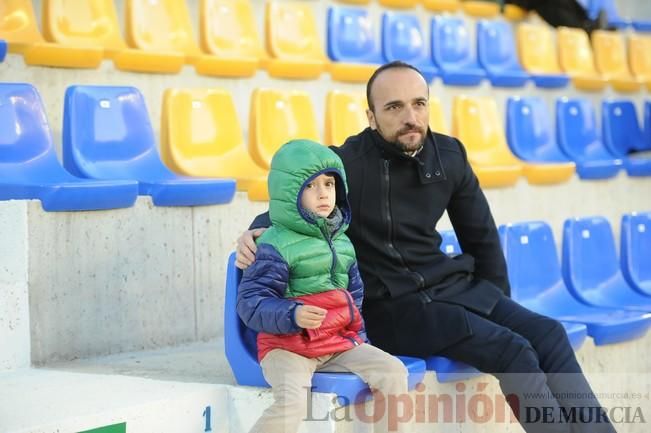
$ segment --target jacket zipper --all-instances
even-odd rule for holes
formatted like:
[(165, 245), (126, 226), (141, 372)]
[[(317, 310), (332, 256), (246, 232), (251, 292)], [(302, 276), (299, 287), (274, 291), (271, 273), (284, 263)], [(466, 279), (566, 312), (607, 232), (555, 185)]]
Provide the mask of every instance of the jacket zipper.
[(334, 278), (336, 266), (337, 259), (337, 255), (331, 237), (324, 226), (321, 230), (325, 238), (332, 253), (332, 263), (330, 269), (330, 277), (331, 283), (334, 287), (335, 283)]
[(384, 159), (384, 172), (385, 194), (385, 200), (384, 211), (387, 224), (388, 234), (386, 245), (389, 251), (398, 259), (401, 266), (409, 273), (415, 276), (417, 283), (419, 289), (423, 288), (425, 284), (423, 276), (418, 273), (411, 270), (406, 264), (403, 257), (393, 243), (393, 223), (391, 214), (390, 193), (390, 178), (389, 165), (390, 163), (388, 159)]

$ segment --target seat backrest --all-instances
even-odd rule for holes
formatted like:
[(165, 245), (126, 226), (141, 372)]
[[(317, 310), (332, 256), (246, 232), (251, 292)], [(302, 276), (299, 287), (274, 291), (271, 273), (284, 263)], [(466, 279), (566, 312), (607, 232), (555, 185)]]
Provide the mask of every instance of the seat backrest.
[(287, 2), (275, 0), (271, 0), (266, 5), (265, 20), (267, 52), (274, 58), (312, 60), (322, 61), (325, 57), (317, 26), (312, 4), (303, 2)]
[(466, 147), (469, 160), (472, 164), (487, 165), (505, 164), (510, 165), (519, 163), (508, 148), (502, 122), (499, 116), (495, 100), (489, 97), (472, 97), (460, 95), (454, 98), (453, 109), (452, 135), (460, 139)]
[(158, 153), (153, 130), (143, 96), (138, 90), (132, 87), (92, 86), (71, 86), (66, 90), (64, 107), (63, 140), (64, 167), (70, 172), (79, 176), (100, 179), (125, 179), (142, 180), (144, 175), (149, 179), (164, 179), (170, 177), (170, 173), (161, 162)]
[(19, 182), (29, 180), (47, 180), (54, 170), (58, 175), (65, 172), (58, 162), (56, 154), (53, 147), (51, 133), (42, 101), (36, 89), (31, 84), (15, 83), (0, 83), (0, 182), (5, 181)]
[(319, 136), (313, 107), (310, 96), (307, 92), (273, 90), (269, 89), (255, 89), (252, 95), (251, 101), (249, 131), (249, 150), (255, 162), (263, 168), (270, 168), (271, 159), (275, 152), (285, 143), (293, 139), (309, 139), (319, 142)]
[(508, 145), (514, 154), (522, 159), (538, 161), (557, 161), (568, 160), (561, 152), (556, 142), (554, 127), (544, 100), (539, 96), (527, 96), (523, 97), (509, 97), (507, 103), (507, 124), (506, 129)]
[(165, 91), (163, 98), (163, 103), (161, 127), (161, 155), (166, 165), (175, 171), (183, 173), (197, 172), (192, 167), (205, 161), (207, 163), (235, 149), (244, 148), (244, 139), (231, 94), (225, 90), (213, 88), (177, 89), (172, 88)]
[(549, 27), (545, 25), (537, 25), (526, 23), (520, 23), (517, 28), (517, 41), (519, 58), (524, 69), (532, 73), (555, 74), (560, 73), (560, 68), (558, 62), (553, 30)]
[(487, 70), (521, 70), (522, 68), (517, 57), (515, 39), (510, 24), (502, 20), (488, 20), (484, 19), (477, 22), (477, 47), (479, 63)]
[(108, 49), (117, 50), (126, 48), (126, 44), (122, 38), (113, 0), (89, 0), (81, 2), (74, 2), (63, 0), (43, 0), (42, 4), (43, 20), (43, 35), (47, 40), (65, 45), (100, 47)]
[(565, 280), (572, 289), (580, 293), (594, 289), (605, 290), (610, 286), (624, 283), (617, 254), (613, 233), (609, 221), (602, 217), (586, 217), (565, 220), (563, 231), (563, 242), (562, 269)]
[(433, 131), (447, 135), (449, 135), (450, 129), (446, 121), (442, 104), (439, 98), (435, 96), (430, 95), (429, 102), (429, 126)]
[(384, 7), (391, 8), (400, 8), (404, 9), (411, 8), (415, 7), (421, 0), (378, 0), (380, 5)]
[(602, 103), (602, 126), (604, 142), (607, 148), (616, 156), (624, 156), (633, 151), (646, 150), (643, 134), (638, 121), (635, 107), (632, 101), (628, 100), (620, 99), (618, 100), (604, 100)]
[(429, 45), (426, 41), (421, 27), (419, 18), (415, 14), (392, 12), (388, 11), (383, 14), (382, 19), (382, 47), (384, 55), (387, 61), (401, 60), (413, 64), (417, 64), (423, 62), (427, 62), (431, 63), (431, 58), (429, 52)]
[(429, 10), (435, 12), (452, 12), (457, 11), (460, 7), (460, 0), (422, 0), (424, 7)]
[(366, 9), (336, 6), (332, 6), (328, 9), (327, 30), (327, 50), (328, 56), (331, 60), (339, 62), (362, 63), (375, 63), (382, 58), (380, 45), (378, 41), (374, 24)]
[(261, 58), (263, 53), (258, 34), (253, 10), (250, 0), (201, 0), (199, 11), (199, 38), (201, 49), (205, 52), (224, 58), (242, 57), (249, 58)]
[(435, 15), (431, 22), (431, 50), (434, 61), (439, 67), (456, 69), (476, 65), (476, 56), (474, 51), (474, 47), (464, 21), (461, 17), (444, 15)]
[(125, 33), (127, 42), (131, 47), (146, 51), (172, 51), (182, 53), (189, 56), (195, 56), (200, 54), (200, 50), (195, 42), (189, 12), (184, 0), (160, 0), (152, 1), (126, 0), (125, 6), (126, 14), (126, 22)]
[(628, 56), (632, 73), (638, 78), (647, 81), (651, 80), (651, 35), (634, 34), (628, 36)]
[(651, 101), (645, 101), (644, 106), (644, 119), (643, 123), (644, 127), (644, 134), (646, 146), (646, 150), (651, 150)]
[(499, 232), (503, 251), (506, 259), (512, 298), (519, 302), (539, 302), (543, 299), (552, 300), (571, 299), (562, 279), (561, 269), (556, 249), (556, 244), (550, 227), (547, 223), (539, 221), (503, 225), (499, 227)]
[(366, 96), (363, 92), (356, 93), (352, 93), (335, 90), (330, 90), (327, 95), (326, 100), (325, 129), (325, 145), (341, 146), (348, 137), (358, 134), (368, 126), (368, 120), (365, 111), (367, 107)]
[(461, 248), (456, 237), (454, 230), (444, 230), (438, 232), (442, 239), (440, 247), (441, 251), (450, 256), (461, 254)]
[(564, 71), (571, 75), (585, 75), (592, 76), (597, 74), (594, 62), (594, 58), (590, 41), (587, 34), (583, 29), (564, 27), (560, 27), (557, 31), (557, 35), (560, 64)]
[(595, 111), (591, 102), (584, 98), (562, 98), (556, 101), (556, 114), (557, 138), (559, 145), (566, 154), (576, 161), (596, 159), (611, 159), (614, 157), (608, 153), (601, 139), (600, 132), (598, 128)]
[(235, 265), (235, 255), (233, 251), (228, 260), (225, 291), (224, 320), (224, 333), (225, 353), (236, 381), (239, 385), (254, 386), (268, 386), (265, 380), (260, 366), (257, 360), (257, 333), (244, 325), (237, 314), (237, 294), (242, 273)]
[(639, 287), (644, 284), (646, 293), (651, 295), (651, 212), (645, 213), (635, 213), (623, 215), (621, 223), (621, 265), (625, 278), (635, 286)]
[(31, 0), (4, 0), (0, 2), (0, 37), (6, 40), (9, 45), (9, 51), (15, 53), (22, 53), (26, 48), (35, 43), (42, 42), (44, 38), (39, 31), (38, 25)]
[(624, 42), (618, 31), (614, 31), (594, 30), (591, 35), (596, 67), (604, 76), (611, 77), (623, 78), (627, 79), (632, 77), (628, 66), (626, 52)]

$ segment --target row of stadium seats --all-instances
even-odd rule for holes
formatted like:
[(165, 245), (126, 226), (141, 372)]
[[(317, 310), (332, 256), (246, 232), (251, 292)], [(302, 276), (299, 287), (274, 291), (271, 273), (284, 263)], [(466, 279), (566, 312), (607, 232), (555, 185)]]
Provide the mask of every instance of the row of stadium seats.
[[(651, 325), (651, 270), (645, 263), (651, 255), (651, 213), (624, 215), (622, 222), (622, 273), (617, 257), (613, 235), (608, 221), (602, 217), (567, 219), (564, 228), (562, 272), (550, 226), (543, 222), (525, 222), (500, 226), (499, 232), (509, 271), (512, 298), (532, 310), (562, 321), (573, 348), (577, 350), (589, 334), (597, 345), (612, 344), (644, 336)], [(233, 253), (228, 262), (225, 296), (224, 326), (226, 355), (238, 384), (250, 386), (267, 386), (257, 360), (256, 335), (254, 331), (245, 327), (237, 315), (235, 306), (241, 271), (235, 267)], [(335, 392), (343, 403), (355, 401), (355, 396), (367, 387), (353, 375), (316, 373), (313, 382), (316, 392)], [(443, 382), (467, 379), (481, 373), (470, 366), (441, 357), (430, 357), (424, 361), (427, 369), (435, 371), (438, 381)], [(450, 255), (462, 253), (453, 231), (441, 232), (442, 239), (441, 250)], [(422, 373), (412, 357), (402, 361), (409, 367), (410, 377)]]
[[(389, 8), (407, 9), (416, 7), (418, 4), (422, 4), (424, 8), (430, 11), (438, 13), (443, 12), (455, 12), (460, 10), (469, 15), (477, 17), (492, 17), (497, 16), (500, 12), (500, 7), (499, 3), (495, 1), (449, 0), (378, 0), (379, 5)], [(338, 0), (339, 2), (344, 3), (362, 5), (370, 4), (371, 0)], [(515, 13), (511, 12), (510, 15), (514, 17), (524, 15), (524, 12)], [(505, 16), (508, 14), (505, 10)]]
[[(365, 8), (329, 7), (327, 22), (327, 58), (317, 33), (317, 23), (311, 5), (293, 2), (268, 1), (265, 12), (266, 54), (259, 43), (250, 0), (203, 0), (200, 5), (200, 45), (195, 44), (188, 9), (183, 1), (139, 2), (127, 0), (126, 43), (121, 37), (113, 0), (92, 0), (78, 5), (52, 0), (43, 0), (43, 31), (48, 43), (39, 32), (30, 0), (7, 0), (8, 4), (0, 7), (0, 36), (7, 38), (10, 51), (23, 54), (27, 64), (38, 65), (96, 68), (104, 58), (112, 59), (118, 69), (146, 72), (177, 73), (186, 64), (192, 64), (199, 74), (223, 76), (250, 76), (263, 66), (273, 78), (315, 79), (328, 69), (334, 80), (365, 82), (376, 67), (386, 61), (402, 60), (417, 64), (429, 79), (440, 76), (447, 85), (476, 85), (486, 77), (495, 86), (522, 86), (531, 78), (538, 87), (563, 87), (569, 79), (560, 69), (552, 29), (546, 26), (526, 24), (518, 26), (519, 60), (511, 25), (503, 21), (482, 20), (477, 27), (477, 56), (463, 18), (438, 14), (431, 21), (431, 37), (427, 38), (421, 28), (419, 18), (413, 14), (385, 12), (382, 18), (381, 41), (377, 39), (373, 21)], [(596, 69), (589, 40), (582, 30), (564, 29), (558, 34), (561, 65), (579, 89), (599, 90), (609, 83), (618, 91), (637, 91), (642, 83), (651, 86), (651, 36), (630, 35), (628, 56), (621, 36), (615, 32), (596, 32), (594, 38)], [(635, 76), (631, 75), (627, 57)]]
[[(311, 99), (308, 93), (256, 88), (251, 97), (248, 149), (245, 144), (231, 95), (219, 89), (170, 89), (165, 92), (161, 125), (161, 161), (154, 132), (142, 94), (133, 87), (89, 86), (71, 86), (65, 94), (63, 130), (63, 167), (58, 163), (42, 102), (35, 88), (28, 84), (5, 84), (0, 85), (0, 199), (40, 199), (45, 210), (87, 210), (132, 206), (137, 194), (150, 195), (155, 205), (204, 205), (230, 202), (236, 185), (254, 200), (268, 200), (266, 176), (273, 155), (283, 143), (298, 137), (321, 141)], [(581, 179), (598, 179), (612, 177), (623, 167), (630, 176), (651, 176), (651, 159), (640, 152), (651, 150), (651, 102), (646, 103), (644, 131), (639, 126), (635, 107), (631, 101), (604, 101), (602, 109), (605, 145), (600, 141), (592, 105), (581, 98), (557, 100), (557, 130), (555, 135), (545, 104), (540, 97), (510, 97), (507, 103), (506, 134), (493, 98), (457, 96), (453, 104), (452, 134), (465, 143), (469, 159), (483, 188), (514, 185), (522, 175), (533, 185), (565, 182), (577, 171)], [(338, 145), (367, 126), (364, 95), (332, 91), (326, 99), (326, 144)], [(440, 100), (431, 98), (430, 125), (436, 131), (448, 133)], [(231, 178), (235, 180), (200, 179), (196, 177)]]
[[(463, 0), (378, 0), (379, 4), (385, 7), (404, 9), (413, 8), (421, 3), (425, 9), (435, 12), (453, 12), (460, 10), (469, 15), (477, 17), (496, 17), (500, 12), (500, 5), (504, 1), (490, 0), (479, 1)], [(621, 17), (617, 10), (614, 0), (579, 0), (580, 4), (585, 7), (591, 19), (597, 19), (601, 10), (605, 11), (610, 26), (621, 28), (632, 26), (636, 31), (651, 31), (651, 21), (645, 20), (627, 20)], [(509, 19), (520, 20), (526, 17), (528, 12), (513, 4), (505, 4), (502, 6), (504, 16)], [(341, 2), (360, 5), (369, 4), (372, 0), (337, 0)]]

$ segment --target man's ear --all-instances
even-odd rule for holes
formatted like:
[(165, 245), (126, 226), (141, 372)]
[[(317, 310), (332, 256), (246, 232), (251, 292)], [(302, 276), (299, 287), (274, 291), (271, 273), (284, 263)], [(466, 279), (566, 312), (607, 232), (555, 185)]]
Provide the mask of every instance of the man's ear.
[(373, 130), (377, 129), (374, 113), (370, 109), (366, 109), (366, 113), (369, 125)]

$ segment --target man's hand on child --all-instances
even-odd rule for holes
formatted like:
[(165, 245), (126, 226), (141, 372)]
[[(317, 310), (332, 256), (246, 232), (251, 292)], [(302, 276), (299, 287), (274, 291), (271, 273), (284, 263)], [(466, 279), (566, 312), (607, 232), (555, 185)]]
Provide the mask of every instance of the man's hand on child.
[(257, 250), (255, 239), (259, 237), (268, 228), (257, 228), (259, 229), (247, 230), (237, 239), (236, 252), (235, 266), (243, 270), (249, 267), (255, 260), (255, 254)]
[(296, 324), (302, 328), (307, 329), (315, 329), (320, 327), (322, 323), (326, 316), (327, 310), (322, 308), (310, 305), (300, 305), (296, 307), (295, 314), (295, 318)]

